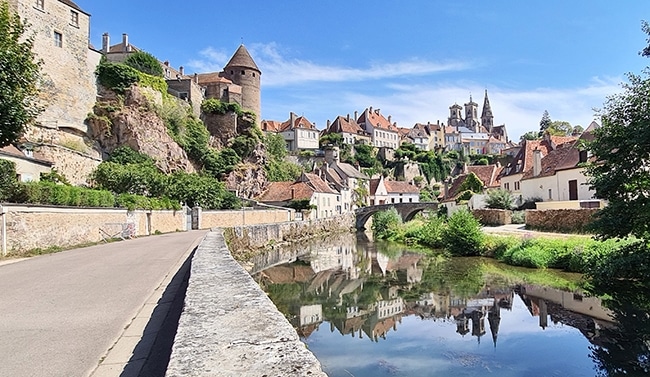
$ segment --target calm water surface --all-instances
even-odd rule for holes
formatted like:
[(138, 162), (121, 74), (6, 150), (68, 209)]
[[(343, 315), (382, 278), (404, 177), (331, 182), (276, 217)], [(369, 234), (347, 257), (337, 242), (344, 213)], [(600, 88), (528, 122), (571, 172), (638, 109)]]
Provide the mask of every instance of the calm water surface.
[(603, 342), (603, 330), (614, 327), (610, 312), (602, 307), (598, 299), (583, 296), (576, 288), (580, 275), (514, 268), (481, 258), (444, 258), (427, 256), (407, 250), (400, 246), (374, 243), (352, 235), (301, 246), (297, 249), (281, 249), (257, 259), (251, 273), (295, 327), (303, 340), (322, 363), (323, 368), (331, 377), (398, 376), (593, 376), (599, 373), (591, 350)]

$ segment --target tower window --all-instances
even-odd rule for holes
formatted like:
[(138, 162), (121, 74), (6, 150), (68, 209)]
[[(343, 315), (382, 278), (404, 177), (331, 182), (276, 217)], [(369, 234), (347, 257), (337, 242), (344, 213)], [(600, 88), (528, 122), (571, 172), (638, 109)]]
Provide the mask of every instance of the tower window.
[(63, 47), (63, 37), (62, 33), (54, 31), (54, 45), (57, 47)]
[(44, 0), (36, 0), (35, 6), (37, 9), (44, 10)]
[(79, 15), (77, 11), (71, 10), (71, 25), (77, 27), (79, 27)]
[(233, 69), (232, 71), (231, 69), (230, 74), (233, 75), (234, 73)]
[(253, 71), (252, 76), (255, 77), (255, 73)]
[(241, 75), (245, 75), (245, 71), (243, 69), (241, 72)]

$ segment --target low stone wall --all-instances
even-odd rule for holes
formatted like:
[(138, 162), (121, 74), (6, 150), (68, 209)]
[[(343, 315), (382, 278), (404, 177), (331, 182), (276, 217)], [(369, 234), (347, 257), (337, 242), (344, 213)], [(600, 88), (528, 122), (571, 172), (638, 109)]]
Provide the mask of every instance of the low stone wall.
[(512, 223), (512, 212), (508, 210), (496, 209), (476, 209), (472, 210), (472, 214), (477, 218), (482, 225), (495, 226), (510, 224)]
[(260, 224), (288, 222), (292, 220), (291, 214), (291, 210), (287, 209), (277, 209), (261, 210), (241, 209), (243, 210), (223, 211), (201, 211), (200, 229), (221, 228), (225, 228), (239, 226), (244, 226)]
[(272, 243), (293, 242), (314, 237), (314, 236), (341, 231), (349, 231), (355, 227), (355, 217), (354, 213), (350, 213), (334, 217), (310, 220), (248, 226), (240, 226), (228, 228), (224, 231), (232, 252), (237, 253), (242, 250), (249, 250), (262, 248)]
[(592, 221), (593, 214), (599, 209), (548, 209), (546, 210), (526, 210), (525, 215), (525, 222), (527, 227), (536, 230), (569, 233), (584, 233), (587, 225)]
[(102, 240), (102, 230), (110, 234), (117, 234), (124, 224), (134, 224), (129, 226), (135, 236), (143, 236), (158, 232), (165, 233), (181, 230), (186, 230), (185, 217), (183, 211), (128, 211), (124, 209), (103, 209), (2, 205), (2, 221), (0, 225), (0, 241), (4, 248), (1, 252), (19, 253), (38, 248), (46, 248), (54, 246), (67, 247), (88, 243), (98, 242)]
[(305, 376), (326, 377), (318, 361), (299, 339), (297, 333), (248, 273), (232, 258), (220, 230), (209, 233), (197, 249), (193, 258), (183, 313), (181, 315), (166, 375), (167, 377), (250, 376)]

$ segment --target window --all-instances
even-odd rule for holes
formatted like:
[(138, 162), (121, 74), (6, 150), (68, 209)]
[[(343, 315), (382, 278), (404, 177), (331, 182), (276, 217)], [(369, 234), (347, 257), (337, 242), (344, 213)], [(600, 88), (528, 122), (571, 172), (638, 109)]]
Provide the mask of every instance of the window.
[(79, 27), (79, 15), (77, 11), (71, 10), (71, 25), (77, 27)]
[(35, 6), (37, 9), (44, 10), (44, 0), (36, 0)]
[(514, 182), (514, 187), (515, 191), (521, 190), (520, 189), (520, 183), (521, 182), (518, 181)]
[(504, 188), (505, 190), (509, 190), (510, 189), (509, 182), (505, 182), (507, 183), (504, 183)]
[(245, 75), (245, 71), (243, 69), (241, 72), (241, 75)]
[(552, 199), (552, 189), (548, 189), (548, 198), (549, 200)]
[(54, 34), (54, 45), (57, 47), (63, 47), (63, 35), (60, 33), (55, 31)]

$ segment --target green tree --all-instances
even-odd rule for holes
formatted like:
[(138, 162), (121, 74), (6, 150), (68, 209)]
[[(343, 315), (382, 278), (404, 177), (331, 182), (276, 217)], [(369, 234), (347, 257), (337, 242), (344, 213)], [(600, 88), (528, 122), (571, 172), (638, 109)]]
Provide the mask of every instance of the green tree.
[[(626, 237), (630, 234), (641, 238), (650, 239), (650, 147), (650, 95), (650, 78), (646, 67), (643, 75), (628, 74), (628, 82), (622, 84), (623, 91), (608, 98), (601, 113), (602, 125), (594, 131), (594, 140), (587, 146), (593, 156), (593, 162), (587, 166), (590, 187), (596, 191), (596, 198), (607, 199), (608, 205), (597, 213), (593, 227), (602, 238), (619, 237)], [(644, 23), (645, 32), (650, 32)]]
[(0, 159), (0, 201), (4, 201), (11, 198), (13, 196), (18, 184), (16, 177), (15, 163), (11, 161), (3, 159)]
[(547, 110), (545, 110), (540, 121), (540, 130), (539, 135), (543, 134), (549, 127), (551, 125), (552, 121), (549, 114)]
[(17, 140), (24, 131), (26, 127), (32, 123), (41, 111), (37, 101), (38, 91), (37, 85), (40, 78), (40, 64), (32, 50), (34, 37), (26, 35), (27, 25), (21, 21), (19, 15), (11, 13), (7, 2), (3, 1), (0, 4), (0, 147), (5, 146)]
[(128, 55), (123, 63), (143, 73), (148, 74), (154, 76), (163, 77), (163, 71), (162, 67), (160, 63), (152, 54), (142, 51), (138, 51)]
[(573, 128), (569, 122), (563, 121), (553, 121), (548, 127), (546, 131), (552, 135), (561, 136), (567, 136), (572, 134)]
[(535, 131), (529, 131), (520, 136), (520, 141), (529, 140), (536, 140), (540, 139), (540, 133)]
[(512, 193), (508, 190), (499, 188), (497, 189), (488, 190), (486, 199), (485, 200), (488, 208), (497, 209), (511, 210), (513, 201)]
[(341, 134), (337, 133), (328, 133), (319, 138), (319, 143), (320, 147), (322, 147), (330, 145), (336, 146), (340, 148), (343, 144), (343, 137)]

